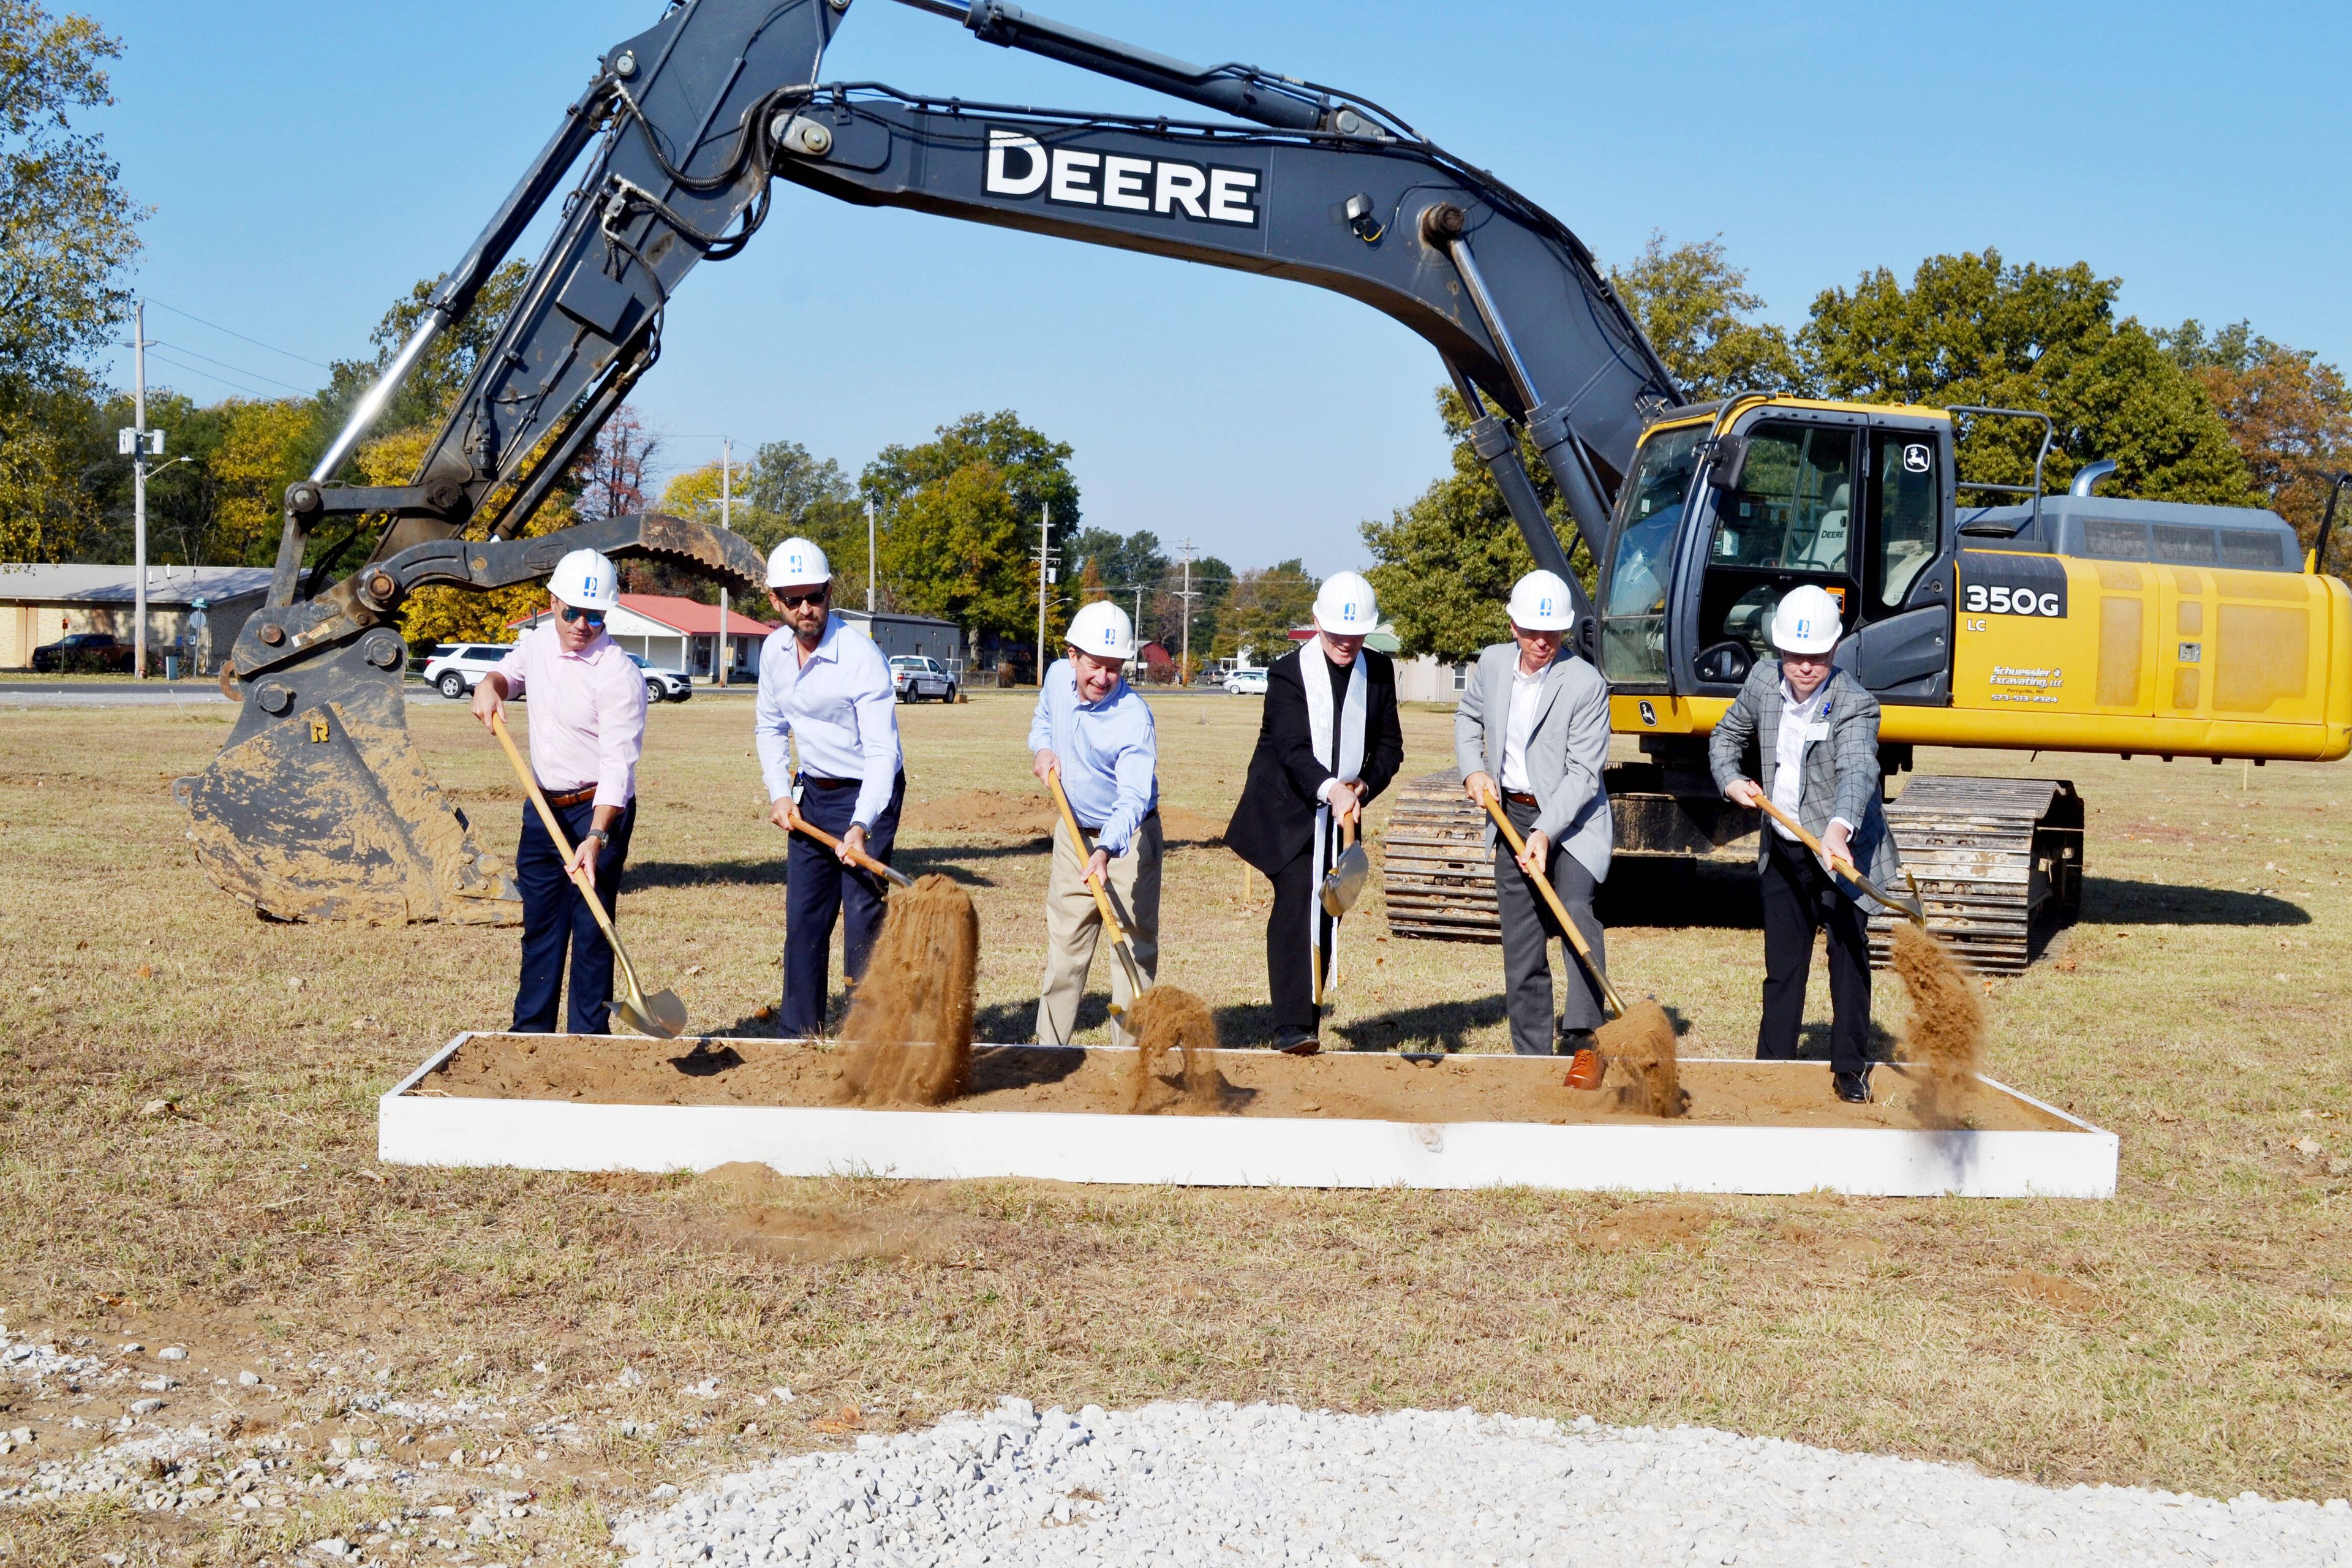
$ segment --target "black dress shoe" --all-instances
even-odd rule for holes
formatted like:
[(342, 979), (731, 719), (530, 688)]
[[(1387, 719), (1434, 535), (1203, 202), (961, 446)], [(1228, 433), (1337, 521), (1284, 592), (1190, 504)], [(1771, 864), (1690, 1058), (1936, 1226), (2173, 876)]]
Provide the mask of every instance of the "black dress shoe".
[(1277, 1039), (1276, 1048), (1282, 1052), (1297, 1056), (1312, 1056), (1319, 1053), (1319, 1037), (1313, 1033), (1298, 1032), (1284, 1035)]
[(1869, 1068), (1856, 1072), (1833, 1072), (1832, 1077), (1834, 1092), (1841, 1100), (1852, 1103), (1869, 1103), (1872, 1098), (1869, 1084)]

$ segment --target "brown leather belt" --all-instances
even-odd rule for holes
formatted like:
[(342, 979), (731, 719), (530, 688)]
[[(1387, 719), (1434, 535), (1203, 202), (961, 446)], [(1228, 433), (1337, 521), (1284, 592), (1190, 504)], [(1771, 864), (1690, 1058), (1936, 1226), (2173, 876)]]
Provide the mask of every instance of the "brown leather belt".
[(1537, 797), (1529, 793), (1504, 791), (1503, 795), (1505, 799), (1514, 804), (1532, 807), (1539, 806), (1539, 803)]
[(574, 790), (563, 792), (547, 791), (542, 787), (542, 791), (551, 805), (559, 808), (567, 808), (592, 802), (595, 796), (597, 786), (592, 784)]

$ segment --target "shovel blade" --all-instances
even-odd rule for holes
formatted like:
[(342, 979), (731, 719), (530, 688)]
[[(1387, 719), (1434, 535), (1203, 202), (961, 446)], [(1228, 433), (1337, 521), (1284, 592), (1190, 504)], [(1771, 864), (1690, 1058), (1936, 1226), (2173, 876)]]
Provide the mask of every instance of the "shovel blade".
[(687, 1032), (688, 1013), (682, 1000), (670, 991), (663, 990), (648, 996), (638, 991), (615, 1001), (613, 1014), (625, 1026), (640, 1035), (664, 1039), (676, 1038)]
[(1337, 919), (1349, 912), (1360, 898), (1370, 876), (1369, 859), (1360, 845), (1353, 845), (1348, 848), (1327, 874), (1321, 889), (1321, 902), (1327, 913)]

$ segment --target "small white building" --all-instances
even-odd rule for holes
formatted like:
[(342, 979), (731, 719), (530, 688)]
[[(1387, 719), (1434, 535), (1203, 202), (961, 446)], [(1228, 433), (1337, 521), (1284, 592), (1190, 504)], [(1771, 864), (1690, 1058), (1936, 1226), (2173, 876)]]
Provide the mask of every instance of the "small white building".
[[(136, 569), (129, 565), (0, 563), (0, 668), (28, 668), (34, 649), (76, 633), (107, 633), (126, 643), (135, 640)], [(193, 673), (210, 673), (233, 645), (249, 614), (263, 603), (273, 574), (268, 568), (153, 565), (147, 570), (147, 635), (151, 672), (160, 672), (167, 654), (188, 659)], [(191, 618), (201, 600), (205, 617), (192, 626)]]
[(961, 676), (966, 660), (966, 640), (961, 627), (948, 620), (908, 614), (835, 608), (834, 614), (874, 641), (885, 657), (915, 656), (933, 658)]
[[(697, 679), (716, 680), (714, 660), (721, 636), (720, 607), (679, 596), (621, 594), (617, 608), (607, 616), (605, 631), (625, 651), (636, 654), (656, 667)], [(756, 681), (761, 644), (775, 627), (730, 610), (727, 612), (728, 679), (731, 685)], [(510, 624), (519, 634), (538, 626), (551, 613), (545, 610)]]
[(1400, 658), (1395, 665), (1399, 700), (1457, 703), (1475, 666), (1472, 663), (1443, 664), (1426, 653), (1409, 660)]

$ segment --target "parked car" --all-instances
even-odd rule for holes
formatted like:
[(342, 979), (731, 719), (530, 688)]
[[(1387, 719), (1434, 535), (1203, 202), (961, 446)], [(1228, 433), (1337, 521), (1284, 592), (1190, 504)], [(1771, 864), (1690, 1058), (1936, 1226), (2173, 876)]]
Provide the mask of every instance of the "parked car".
[(1243, 668), (1228, 672), (1223, 683), (1227, 693), (1236, 695), (1266, 695), (1268, 688), (1268, 672), (1263, 668)]
[(898, 656), (889, 659), (898, 701), (909, 702), (929, 697), (943, 701), (953, 701), (958, 694), (954, 676), (939, 661), (925, 656)]
[(422, 678), (449, 700), (467, 699), (482, 678), (492, 671), (509, 650), (509, 647), (487, 645), (440, 644), (424, 668)]
[(69, 634), (58, 642), (34, 648), (30, 666), (35, 672), (110, 671), (131, 671), (135, 662), (134, 646), (104, 633)]
[(682, 702), (689, 700), (692, 694), (691, 682), (688, 678), (676, 672), (652, 665), (645, 657), (630, 653), (629, 658), (637, 665), (644, 675), (649, 701), (673, 700)]

